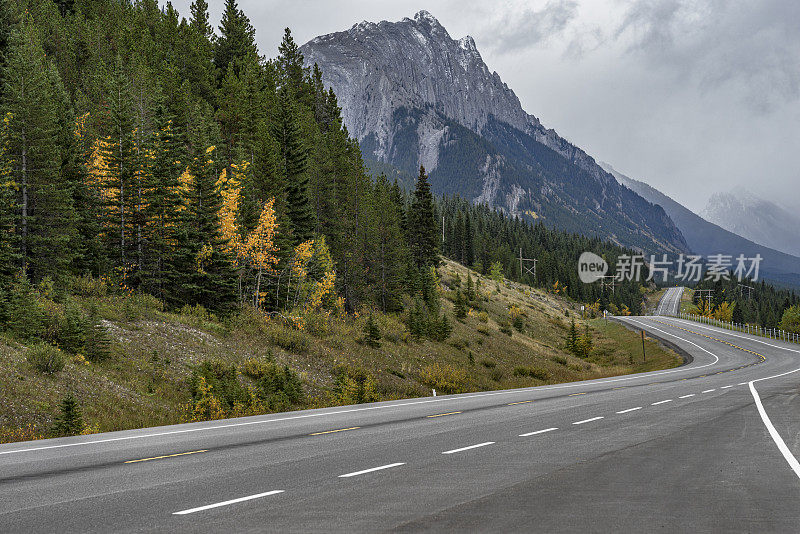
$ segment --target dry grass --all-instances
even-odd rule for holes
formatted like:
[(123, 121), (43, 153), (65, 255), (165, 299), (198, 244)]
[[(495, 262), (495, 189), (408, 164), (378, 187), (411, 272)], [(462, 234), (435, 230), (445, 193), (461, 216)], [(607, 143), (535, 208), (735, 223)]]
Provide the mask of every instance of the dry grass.
[[(374, 396), (386, 400), (430, 395), (432, 387), (443, 393), (513, 388), (579, 380), (672, 367), (680, 363), (680, 357), (650, 342), (647, 364), (640, 364), (641, 344), (638, 334), (604, 320), (578, 321), (581, 331), (588, 323), (594, 336), (595, 351), (585, 361), (562, 350), (571, 318), (580, 315), (580, 305), (554, 295), (507, 282), (497, 292), (495, 283), (481, 278), (482, 300), (463, 322), (452, 320), (453, 332), (447, 342), (412, 341), (401, 316), (372, 312), (382, 333), (381, 348), (375, 349), (360, 342), (368, 310), (356, 317), (337, 318), (311, 317), (304, 332), (249, 312), (223, 322), (199, 310), (186, 309), (181, 313), (165, 313), (149, 299), (89, 295), (77, 297), (82, 304), (99, 303), (105, 326), (113, 340), (112, 355), (106, 362), (90, 363), (79, 357), (69, 358), (63, 371), (51, 376), (37, 372), (26, 362), (25, 348), (7, 337), (0, 340), (0, 440), (29, 439), (47, 436), (60, 401), (71, 391), (83, 406), (84, 418), (91, 428), (106, 431), (179, 423), (183, 405), (190, 399), (189, 381), (194, 365), (213, 357), (241, 368), (245, 362), (273, 358), (278, 365), (288, 365), (302, 377), (304, 391), (303, 408), (340, 404), (344, 398), (335, 378), (345, 369), (366, 377)], [(456, 272), (464, 284), (468, 269), (448, 261), (441, 270), (444, 287), (453, 286)], [(509, 321), (509, 306), (517, 306), (523, 319), (522, 332), (514, 328), (510, 336), (500, 331), (500, 325)], [(453, 289), (443, 289), (443, 308), (452, 319)], [(485, 359), (494, 365), (480, 365)]]

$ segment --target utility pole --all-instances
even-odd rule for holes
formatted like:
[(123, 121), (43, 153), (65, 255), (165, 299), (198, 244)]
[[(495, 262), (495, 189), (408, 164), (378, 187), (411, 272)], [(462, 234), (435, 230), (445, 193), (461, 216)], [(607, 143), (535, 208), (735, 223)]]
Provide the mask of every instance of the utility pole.
[[(524, 258), (522, 248), (520, 248), (520, 253), (519, 257), (520, 265), (520, 275), (522, 275), (526, 272), (532, 275), (534, 284), (536, 281), (536, 264), (538, 260), (534, 258)], [(528, 266), (532, 261), (532, 267)], [(524, 262), (529, 262), (528, 265)]]
[(755, 288), (751, 286), (743, 284), (738, 284), (741, 296), (743, 296), (743, 292), (746, 288), (748, 291), (748, 300), (752, 299), (751, 298), (752, 292)]
[(600, 277), (601, 287), (601, 291), (604, 291), (606, 287), (610, 287), (612, 293), (616, 292), (615, 291), (615, 287), (616, 277), (615, 275), (608, 275)]
[(642, 343), (643, 357), (643, 362), (646, 362), (646, 357), (645, 338), (645, 333), (643, 329), (641, 332)]

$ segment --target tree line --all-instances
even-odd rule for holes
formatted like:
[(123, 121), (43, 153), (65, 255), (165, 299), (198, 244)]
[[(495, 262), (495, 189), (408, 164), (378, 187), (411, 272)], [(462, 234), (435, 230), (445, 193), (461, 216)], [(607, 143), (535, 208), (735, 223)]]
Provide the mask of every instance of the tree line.
[[(344, 312), (367, 306), (390, 312), (412, 310), (417, 332), (437, 336), (447, 329), (439, 309), (435, 270), (441, 253), (486, 273), (498, 262), (507, 277), (564, 292), (579, 300), (629, 306), (636, 313), (641, 298), (639, 285), (625, 284), (612, 294), (578, 282), (574, 259), (584, 250), (600, 251), (612, 259), (625, 251), (611, 244), (526, 223), (456, 197), (435, 200), (422, 167), (411, 193), (382, 175), (370, 177), (357, 143), (344, 127), (336, 95), (324, 86), (319, 68), (308, 68), (288, 28), (274, 60), (259, 55), (253, 26), (235, 0), (226, 0), (219, 29), (212, 29), (206, 0), (194, 0), (187, 20), (169, 3), (161, 9), (156, 0), (0, 0), (0, 301), (19, 282), (66, 287), (79, 276), (105, 278), (124, 291), (152, 294), (170, 308), (198, 305), (222, 312), (247, 304), (271, 315), (299, 309)], [(539, 258), (537, 280), (518, 270), (518, 248)]]

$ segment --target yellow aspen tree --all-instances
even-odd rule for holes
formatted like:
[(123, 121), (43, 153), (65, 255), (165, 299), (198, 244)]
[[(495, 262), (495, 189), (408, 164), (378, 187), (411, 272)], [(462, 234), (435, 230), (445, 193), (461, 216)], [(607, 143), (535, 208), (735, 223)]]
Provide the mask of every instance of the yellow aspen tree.
[(253, 298), (253, 303), (256, 308), (260, 308), (264, 297), (261, 293), (261, 287), (262, 279), (265, 274), (271, 274), (275, 272), (275, 267), (279, 260), (275, 253), (279, 251), (274, 242), (277, 229), (277, 219), (274, 208), (274, 197), (265, 203), (260, 215), (257, 226), (247, 237), (242, 247), (242, 253), (249, 266), (256, 270), (256, 280)]

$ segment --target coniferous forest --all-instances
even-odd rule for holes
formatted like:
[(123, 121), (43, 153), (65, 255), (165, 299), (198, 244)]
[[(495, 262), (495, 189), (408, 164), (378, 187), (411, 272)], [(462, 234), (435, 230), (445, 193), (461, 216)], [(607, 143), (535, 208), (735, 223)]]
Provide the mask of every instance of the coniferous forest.
[[(1, 0), (0, 4), (2, 104), (2, 242), (0, 246), (0, 275), (5, 294), (16, 283), (70, 285), (76, 277), (103, 278), (126, 291), (153, 295), (171, 309), (197, 305), (223, 313), (247, 304), (270, 315), (303, 308), (353, 311), (365, 306), (399, 312), (415, 296), (433, 308), (432, 273), (440, 252), (487, 274), (498, 261), (507, 277), (549, 287), (557, 282), (565, 293), (580, 300), (604, 299), (598, 288), (579, 284), (573, 262), (583, 250), (594, 249), (612, 256), (623, 252), (616, 246), (507, 219), (486, 207), (475, 207), (457, 198), (433, 199), (423, 169), (412, 193), (366, 170), (357, 144), (344, 127), (335, 94), (323, 86), (319, 69), (306, 67), (288, 28), (274, 60), (258, 55), (253, 26), (234, 0), (227, 0), (219, 29), (211, 28), (206, 0), (195, 1), (186, 20), (169, 3), (162, 10), (156, 0), (104, 1)], [(639, 312), (639, 285), (632, 285), (606, 297)], [(538, 255), (537, 280), (522, 275), (516, 260), (521, 246), (526, 256)]]

